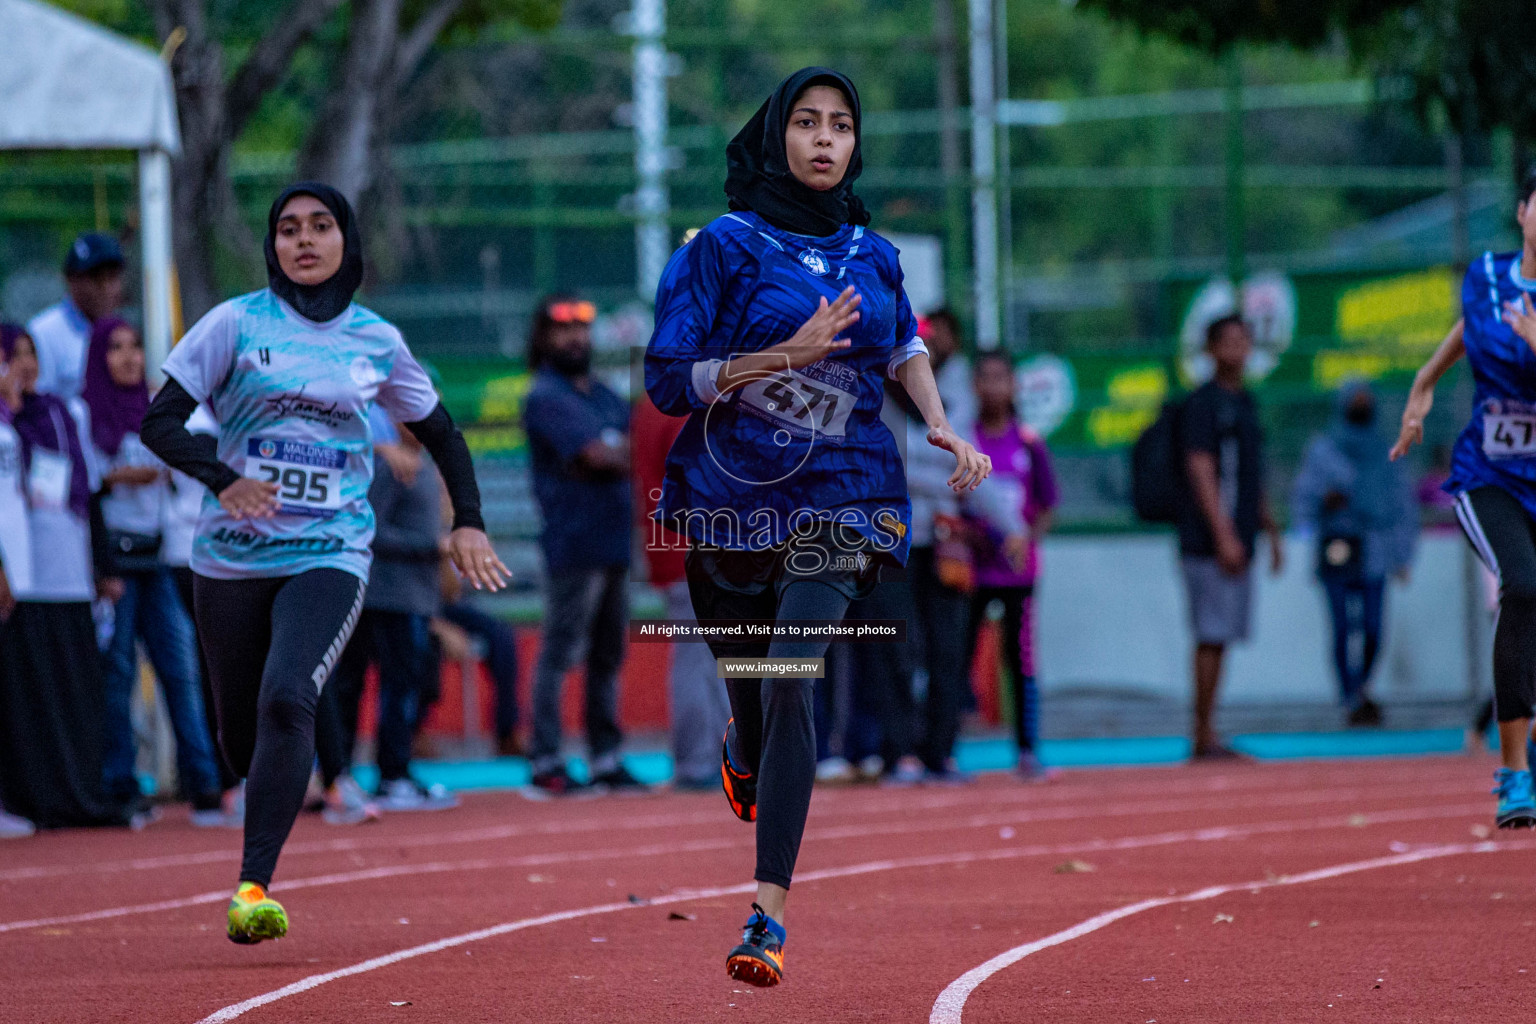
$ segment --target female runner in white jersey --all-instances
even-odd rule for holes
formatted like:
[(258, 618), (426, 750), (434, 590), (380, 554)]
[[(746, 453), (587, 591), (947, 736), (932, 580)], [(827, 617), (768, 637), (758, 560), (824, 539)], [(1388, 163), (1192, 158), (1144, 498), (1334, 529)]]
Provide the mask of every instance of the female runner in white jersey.
[[(506, 572), (484, 533), (468, 447), (396, 328), (351, 300), (364, 269), (356, 218), (342, 195), (321, 183), (303, 183), (288, 187), (271, 206), (265, 247), (269, 288), (222, 303), (194, 325), (163, 366), (169, 380), (145, 416), (140, 439), (165, 462), (209, 487), (192, 554), (195, 611), (212, 682), (222, 748), (233, 771), (247, 779), (244, 856), (237, 890), (227, 913), (229, 939), (243, 945), (286, 935), (287, 914), (266, 892), (280, 851), (300, 810), (314, 755), (314, 718), (318, 697), (357, 621), (368, 576), (374, 519), (366, 497), (373, 471), (368, 411), (374, 401), (411, 428), (438, 464), (455, 508), (449, 556), (475, 588), (500, 589)], [(220, 423), (218, 439), (189, 434), (184, 425), (200, 402), (208, 403)]]

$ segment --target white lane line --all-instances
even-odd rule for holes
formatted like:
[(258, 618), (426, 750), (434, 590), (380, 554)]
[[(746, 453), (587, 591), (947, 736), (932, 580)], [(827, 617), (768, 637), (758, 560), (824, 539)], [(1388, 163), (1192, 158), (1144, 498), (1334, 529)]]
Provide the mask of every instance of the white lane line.
[[(377, 867), (300, 878), (283, 882), (274, 892), (362, 882), (390, 878), (466, 871), (507, 869), (726, 850), (751, 845), (750, 835), (734, 839), (715, 839), (643, 846), (638, 848), (556, 852), (498, 859), (480, 858), (453, 862), (439, 861)], [(1228, 833), (1219, 828), (1163, 833), (1154, 845), (1208, 838), (1240, 838), (1276, 830), (1288, 831), (1300, 828), (1328, 828), (1359, 824), (1382, 824), (1475, 814), (1484, 807), (1480, 804), (1351, 815), (1321, 819), (1263, 823), (1250, 826), (1234, 826), (1241, 831)], [(172, 899), (1, 923), (0, 934), (31, 929), (71, 925), (218, 903), (230, 898), (228, 888)], [(955, 822), (928, 821), (878, 829), (849, 826), (808, 832), (806, 842), (895, 834), (987, 828), (1029, 820), (1018, 815), (978, 816)], [(1122, 840), (1097, 839), (1066, 844), (1029, 847), (1042, 855), (1054, 853), (1081, 853), (1118, 849)], [(1167, 809), (1148, 804), (1139, 808), (1145, 814), (1165, 813)], [(1094, 814), (1069, 816), (1108, 817), (1104, 810)], [(1307, 803), (1316, 801), (1300, 799), (1282, 802)]]
[[(1150, 847), (1245, 838), (1252, 835), (1339, 827), (1354, 822), (1354, 817), (1291, 822), (1273, 822), (1260, 825), (1218, 827), (1112, 840), (1094, 840), (1082, 843), (1039, 846), (884, 860), (796, 874), (797, 884), (890, 871), (1020, 859), (1037, 856), (1081, 852), (1140, 849)], [(644, 903), (609, 903), (513, 921), (405, 949), (330, 972), (314, 975), (224, 1008), (202, 1019), (198, 1024), (222, 1024), (255, 1009), (324, 984), (457, 946), (533, 927), (624, 910), (754, 892), (756, 883), (699, 890), (682, 890), (649, 899)], [(1389, 812), (1397, 821), (1410, 820), (1403, 812)], [(1455, 814), (1467, 813), (1467, 808), (1454, 808)], [(1439, 816), (1432, 812), (1421, 812), (1423, 817)], [(1485, 809), (1481, 802), (1475, 807)]]
[[(699, 841), (616, 850), (601, 850), (529, 855), (512, 858), (491, 859), (485, 858), (452, 862), (438, 861), (380, 867), (299, 878), (282, 883), (280, 895), (295, 890), (394, 878), (468, 871), (501, 870), (603, 860), (664, 856), (711, 851), (750, 844), (750, 839)], [(75, 914), (0, 923), (0, 933), (84, 923), (223, 902), (230, 898), (230, 890), (226, 889), (156, 902), (109, 908)]]
[[(665, 829), (694, 825), (715, 825), (721, 820), (718, 811), (686, 815), (663, 815), (523, 825), (490, 826), (432, 834), (397, 836), (376, 833), (362, 839), (343, 839), (294, 843), (283, 849), (284, 858), (290, 861), (296, 856), (444, 846), (525, 837), (588, 833), (598, 831)], [(1194, 796), (1155, 804), (1134, 800), (1091, 808), (1092, 794), (1072, 794), (1073, 806), (1063, 808), (1043, 807), (996, 813), (985, 823), (1006, 824), (1218, 809), (1211, 802), (1239, 795), (1237, 787), (1221, 784), (1189, 787), (1209, 798)], [(237, 848), (78, 865), (38, 866), (0, 871), (0, 882), (30, 880), (67, 875), (198, 866), (239, 861), (241, 851)], [(917, 812), (961, 808), (977, 803), (977, 799), (915, 799), (910, 807), (892, 806), (908, 817), (900, 822), (844, 826), (836, 830), (811, 830), (806, 839), (901, 833), (914, 830), (910, 819)], [(1381, 790), (1402, 791), (1404, 783), (1396, 780), (1345, 789), (1328, 786), (1266, 794), (1262, 806), (1341, 802), (1367, 798)], [(997, 791), (987, 789), (962, 791), (992, 804), (1013, 802), (1044, 792), (1039, 788)], [(1419, 796), (1449, 796), (1468, 792), (1464, 784), (1444, 783), (1414, 787)], [(1113, 796), (1121, 800), (1138, 795), (1138, 788), (1115, 788)], [(1145, 792), (1162, 797), (1169, 791), (1166, 783)], [(840, 814), (852, 813), (856, 808), (842, 808)], [(1264, 778), (1263, 771), (1249, 777)], [(1266, 786), (1278, 781), (1269, 777)]]
[[(910, 787), (892, 791), (889, 799), (846, 801), (838, 790), (815, 795), (817, 801), (837, 802), (839, 815), (909, 814), (971, 805), (1083, 803), (1103, 796), (1098, 790), (1108, 788), (1116, 799), (1134, 799), (1141, 796), (1164, 796), (1173, 788), (1185, 794), (1238, 795), (1249, 789), (1285, 791), (1289, 784), (1327, 793), (1340, 791), (1342, 785), (1328, 773), (1288, 766), (1274, 767), (1265, 765), (1220, 775), (1198, 774), (1190, 781), (1168, 778), (1126, 784), (1116, 777), (1111, 785), (1101, 772), (1080, 780), (1073, 778), (1048, 786), (956, 788), (939, 794)], [(363, 838), (295, 842), (285, 846), (284, 857), (373, 850), (386, 845), (398, 848), (462, 844), (520, 837), (671, 828), (718, 823), (716, 811), (547, 822), (534, 825), (501, 825), (404, 836), (381, 834), (365, 829)], [(194, 866), (239, 861), (239, 849), (223, 848), (199, 852), (60, 865), (49, 864), (0, 869), (0, 882), (84, 874)], [(1423, 784), (1399, 774), (1354, 789), (1358, 792), (1385, 788), (1432, 792)], [(1363, 766), (1352, 762), (1337, 766), (1351, 783), (1357, 779)], [(847, 793), (865, 795), (868, 790), (851, 789)], [(1445, 793), (1464, 791), (1447, 787)]]
[(1436, 846), (1389, 856), (1341, 864), (1278, 878), (1212, 886), (1183, 895), (1146, 899), (1102, 913), (1056, 933), (1006, 951), (965, 973), (944, 989), (935, 1001), (929, 1024), (960, 1024), (966, 1002), (975, 989), (992, 976), (1037, 952), (1075, 940), (1121, 920), (1152, 909), (1177, 904), (1203, 901), (1237, 891), (1253, 892), (1274, 887), (1299, 885), (1371, 870), (1450, 856), (1536, 848), (1536, 842), (1482, 842)]

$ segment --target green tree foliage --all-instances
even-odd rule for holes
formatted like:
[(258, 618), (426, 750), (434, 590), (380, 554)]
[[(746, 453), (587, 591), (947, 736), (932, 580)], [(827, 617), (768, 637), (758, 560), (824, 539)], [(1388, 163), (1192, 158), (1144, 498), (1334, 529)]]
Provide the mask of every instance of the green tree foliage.
[(1215, 54), (1241, 42), (1283, 43), (1301, 47), (1315, 47), (1327, 42), (1338, 31), (1352, 32), (1379, 23), (1386, 15), (1414, 6), (1413, 0), (1177, 0), (1080, 0), (1081, 6), (1101, 11), (1110, 17)]

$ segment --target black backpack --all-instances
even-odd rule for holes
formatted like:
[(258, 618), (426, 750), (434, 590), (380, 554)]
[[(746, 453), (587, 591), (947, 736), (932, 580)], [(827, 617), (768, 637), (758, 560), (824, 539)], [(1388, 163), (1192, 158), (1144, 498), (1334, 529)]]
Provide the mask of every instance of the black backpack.
[(1181, 440), (1182, 398), (1164, 403), (1156, 419), (1137, 439), (1131, 451), (1131, 493), (1133, 508), (1138, 518), (1148, 523), (1175, 523), (1185, 498), (1183, 454)]

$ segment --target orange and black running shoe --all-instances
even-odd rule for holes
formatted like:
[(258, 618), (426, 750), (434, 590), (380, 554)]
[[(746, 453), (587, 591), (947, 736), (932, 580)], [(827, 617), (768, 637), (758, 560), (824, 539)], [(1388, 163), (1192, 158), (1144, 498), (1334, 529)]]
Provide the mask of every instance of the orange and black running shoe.
[(727, 974), (734, 979), (758, 987), (773, 987), (783, 980), (784, 947), (786, 934), (782, 926), (766, 915), (758, 904), (752, 903), (753, 913), (746, 924), (741, 944), (731, 951), (727, 961)]
[(733, 765), (730, 756), (729, 740), (734, 728), (734, 718), (728, 722), (722, 746), (722, 787), (734, 814), (741, 820), (747, 822), (754, 822), (756, 818), (756, 781), (755, 774), (740, 774)]

